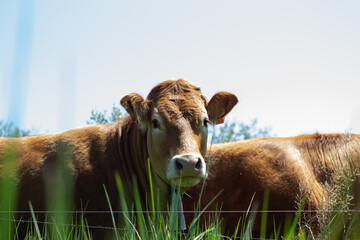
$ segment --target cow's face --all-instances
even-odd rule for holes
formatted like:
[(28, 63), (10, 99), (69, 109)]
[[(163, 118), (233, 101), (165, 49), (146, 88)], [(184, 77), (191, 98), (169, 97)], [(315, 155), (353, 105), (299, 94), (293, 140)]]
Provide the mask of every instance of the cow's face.
[(224, 92), (218, 93), (207, 103), (199, 88), (181, 79), (176, 81), (167, 81), (160, 84), (151, 91), (145, 102), (141, 96), (134, 94), (129, 94), (122, 98), (121, 103), (125, 108), (134, 120), (140, 122), (147, 135), (147, 144), (148, 152), (152, 168), (161, 179), (167, 183), (175, 187), (180, 185), (181, 190), (184, 191), (189, 187), (195, 185), (202, 179), (206, 177), (206, 165), (203, 157), (206, 153), (208, 129), (211, 123), (217, 123), (222, 122), (223, 118), (233, 107), (237, 102), (237, 97), (232, 94)]

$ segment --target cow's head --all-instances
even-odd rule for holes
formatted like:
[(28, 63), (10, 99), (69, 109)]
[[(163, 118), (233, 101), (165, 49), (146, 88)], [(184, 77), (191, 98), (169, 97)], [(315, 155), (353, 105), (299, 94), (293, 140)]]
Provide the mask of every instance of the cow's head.
[(210, 124), (222, 123), (225, 116), (234, 106), (238, 100), (236, 96), (230, 93), (224, 92), (220, 92), (214, 95), (208, 103), (198, 87), (182, 79), (165, 81), (154, 87), (145, 101), (139, 94), (128, 94), (121, 99), (121, 103), (130, 115), (134, 121), (138, 121), (147, 134), (147, 145), (151, 166), (159, 177), (168, 184), (176, 186), (180, 183), (181, 190), (184, 191), (189, 187), (197, 184), (202, 178), (206, 177), (206, 165), (203, 157), (206, 153), (207, 145), (208, 128)]

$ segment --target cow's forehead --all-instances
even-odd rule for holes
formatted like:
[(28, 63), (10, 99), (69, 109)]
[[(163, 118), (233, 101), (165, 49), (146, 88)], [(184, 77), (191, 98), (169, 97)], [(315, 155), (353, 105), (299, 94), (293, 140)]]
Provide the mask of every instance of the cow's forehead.
[(186, 101), (192, 98), (207, 100), (202, 96), (200, 88), (187, 81), (183, 79), (177, 80), (169, 80), (161, 83), (154, 87), (150, 92), (147, 99), (150, 103), (157, 104), (165, 103), (168, 101), (179, 99)]
[(206, 102), (199, 94), (195, 94), (191, 96), (188, 95), (184, 96), (174, 96), (174, 95), (162, 98), (157, 102), (152, 104), (152, 115), (159, 116), (164, 120), (168, 122), (173, 122), (181, 118), (185, 118), (191, 121), (195, 121), (201, 119), (207, 115), (207, 112), (205, 107)]
[(161, 83), (152, 89), (147, 98), (147, 100), (153, 113), (155, 113), (169, 121), (175, 120), (184, 117), (190, 119), (196, 119), (205, 114), (206, 114), (205, 105), (206, 107), (206, 98), (201, 94), (200, 88), (183, 79), (177, 80), (171, 80)]

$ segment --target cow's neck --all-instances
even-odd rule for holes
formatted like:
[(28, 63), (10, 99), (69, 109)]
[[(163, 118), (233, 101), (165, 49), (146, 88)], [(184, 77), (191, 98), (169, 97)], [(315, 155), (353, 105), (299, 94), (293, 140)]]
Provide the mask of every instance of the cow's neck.
[[(149, 157), (147, 147), (147, 131), (141, 130), (138, 123), (134, 122), (128, 117), (120, 121), (118, 127), (118, 152), (120, 161), (116, 161), (115, 169), (119, 172), (125, 188), (128, 192), (133, 192), (134, 178), (135, 176), (141, 200), (147, 198), (150, 204), (150, 186), (148, 164), (148, 159)], [(154, 200), (159, 202), (160, 210), (167, 210), (167, 201), (170, 197), (170, 186), (163, 181), (152, 169), (151, 172), (151, 176), (152, 180), (155, 199), (158, 195), (160, 197)]]

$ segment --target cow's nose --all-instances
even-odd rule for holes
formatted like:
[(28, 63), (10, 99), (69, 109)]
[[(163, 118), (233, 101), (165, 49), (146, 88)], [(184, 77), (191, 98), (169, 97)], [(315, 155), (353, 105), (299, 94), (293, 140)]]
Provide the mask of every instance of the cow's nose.
[(202, 156), (198, 154), (185, 154), (183, 155), (176, 155), (170, 160), (168, 168), (166, 173), (167, 179), (175, 181), (175, 185), (181, 181), (181, 187), (188, 187), (196, 185), (201, 179), (206, 178), (206, 165), (204, 160)]
[(199, 155), (185, 154), (187, 155), (179, 155), (175, 156), (173, 160), (174, 162), (176, 171), (181, 172), (182, 176), (195, 175), (203, 175), (203, 174), (205, 167), (204, 159)]

